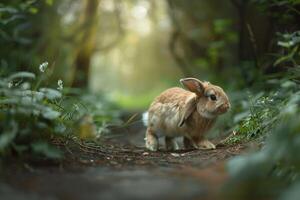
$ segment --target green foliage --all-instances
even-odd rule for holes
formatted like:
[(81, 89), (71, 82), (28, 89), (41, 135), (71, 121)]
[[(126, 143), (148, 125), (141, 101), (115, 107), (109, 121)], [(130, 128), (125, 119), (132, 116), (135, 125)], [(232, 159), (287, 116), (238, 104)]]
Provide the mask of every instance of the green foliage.
[(231, 177), (224, 189), (224, 193), (228, 199), (272, 199), (276, 198), (283, 199), (294, 199), (299, 196), (299, 185), (300, 161), (297, 155), (300, 149), (300, 123), (299, 116), (300, 112), (299, 108), (300, 102), (299, 67), (298, 63), (299, 59), (298, 44), (297, 38), (298, 32), (281, 35), (281, 39), (278, 43), (282, 50), (275, 64), (284, 67), (290, 67), (290, 70), (281, 73), (280, 77), (285, 77), (279, 80), (271, 79), (268, 80), (269, 88), (269, 92), (262, 95), (258, 95), (251, 103), (249, 115), (241, 121), (237, 129), (237, 135), (228, 139), (228, 142), (245, 141), (259, 137), (265, 141), (265, 145), (261, 151), (245, 156), (240, 156), (232, 160), (228, 163), (228, 167)]
[(33, 52), (40, 42), (41, 38), (40, 30), (35, 27), (40, 25), (35, 23), (35, 19), (40, 19), (40, 16), (44, 7), (50, 7), (54, 2), (53, 0), (49, 1), (49, 0), (3, 0), (0, 4), (0, 46), (5, 48), (0, 48), (0, 74), (14, 73), (14, 72), (22, 70), (29, 70), (30, 66), (34, 66), (41, 61), (37, 54)]
[(299, 12), (296, 7), (300, 5), (300, 1), (298, 0), (252, 0), (252, 3), (260, 8), (262, 12), (266, 12), (275, 20), (280, 24), (284, 25), (288, 25), (289, 23), (294, 22), (297, 20), (297, 16)]
[(290, 34), (286, 33), (284, 34), (280, 34), (280, 41), (278, 41), (278, 45), (282, 47), (283, 48), (282, 53), (279, 57), (274, 64), (276, 66), (280, 64), (289, 64), (292, 66), (297, 66), (300, 60), (300, 31), (297, 31)]
[[(281, 119), (274, 127), (270, 136), (267, 140), (264, 149), (254, 154), (236, 158), (230, 161), (228, 165), (228, 169), (231, 175), (231, 178), (225, 189), (229, 199), (272, 199), (281, 196), (287, 200), (292, 190), (299, 189), (299, 184), (300, 161), (297, 155), (300, 149), (299, 141), (300, 137), (300, 130), (299, 111), (297, 108), (300, 102), (300, 94), (296, 94), (298, 100), (295, 102), (296, 108), (293, 112), (295, 113), (286, 112), (289, 108), (290, 104), (287, 104), (280, 113)], [(230, 188), (234, 188), (234, 191)]]
[[(94, 139), (105, 130), (106, 123), (117, 123), (117, 117), (118, 113), (113, 111), (108, 101), (104, 101), (103, 97), (99, 98), (89, 95), (82, 95), (79, 97), (64, 88), (62, 80), (58, 80), (57, 85), (53, 87), (44, 87), (50, 74), (49, 70), (47, 69), (48, 63), (46, 62), (39, 66), (40, 73), (38, 76), (29, 72), (18, 72), (6, 77), (0, 79), (0, 155), (22, 154), (27, 153), (42, 155), (51, 158), (60, 158), (62, 155), (59, 150), (51, 145), (51, 140), (55, 138), (80, 137), (85, 138), (81, 133), (88, 131)], [(93, 133), (85, 127), (95, 127)], [(88, 116), (89, 121), (84, 121), (83, 116)]]
[[(18, 72), (6, 78), (2, 78), (0, 84), (1, 98), (0, 105), (1, 109), (0, 114), (1, 121), (0, 124), (1, 131), (0, 140), (0, 151), (2, 155), (14, 151), (21, 153), (24, 151), (38, 152), (48, 156), (53, 156), (58, 154), (51, 153), (51, 148), (46, 145), (40, 145), (40, 143), (32, 144), (32, 146), (28, 145), (32, 141), (34, 141), (50, 139), (52, 133), (59, 134), (63, 134), (63, 129), (57, 127), (64, 127), (64, 122), (60, 119), (61, 113), (59, 106), (59, 102), (62, 98), (62, 92), (55, 89), (42, 87), (34, 87), (33, 84), (36, 78), (35, 74), (27, 72)], [(48, 154), (44, 153), (48, 151)]]
[(259, 137), (265, 137), (272, 129), (274, 124), (278, 119), (278, 113), (281, 108), (284, 101), (281, 97), (281, 92), (273, 92), (268, 94), (260, 93), (254, 97), (250, 96), (248, 101), (243, 101), (243, 112), (240, 112), (234, 116), (234, 122), (239, 122), (238, 126), (234, 131), (235, 134), (228, 138), (226, 141), (227, 144), (231, 144), (248, 141), (261, 138)]
[(213, 23), (213, 31), (215, 35), (215, 40), (210, 43), (207, 50), (208, 61), (209, 63), (208, 67), (215, 66), (219, 65), (221, 61), (224, 62), (229, 62), (225, 60), (230, 57), (230, 56), (226, 50), (229, 46), (237, 41), (237, 37), (236, 32), (232, 31), (232, 21), (229, 19), (215, 19)]
[(298, 86), (297, 86), (299, 75), (300, 75), (298, 61), (299, 63), (299, 32), (297, 31), (290, 34), (278, 34), (278, 45), (281, 49), (277, 55), (277, 59), (274, 63), (274, 67), (278, 66), (289, 69), (289, 70), (276, 74), (277, 77), (282, 77), (281, 79), (267, 78), (266, 82), (263, 86), (263, 90), (259, 87), (253, 89), (255, 95), (251, 95), (246, 99), (240, 99), (239, 105), (235, 105), (241, 109), (235, 111), (236, 113), (233, 118), (234, 123), (238, 123), (238, 126), (234, 130), (235, 134), (230, 137), (226, 140), (226, 143), (231, 144), (248, 141), (255, 139), (262, 139), (273, 131), (274, 126), (280, 118), (279, 113), (285, 105), (292, 113), (293, 108), (292, 106), (295, 99), (295, 94), (298, 94)]
[(228, 51), (237, 41), (238, 39), (236, 31), (233, 30), (233, 23), (231, 19), (219, 18), (221, 19), (216, 19), (213, 21), (212, 28), (212, 33), (214, 36), (211, 42), (207, 46), (205, 51), (205, 55), (204, 55), (200, 57), (195, 60), (195, 64), (200, 68), (207, 70), (209, 69), (210, 70), (214, 69), (219, 70), (222, 66), (220, 65), (228, 65), (231, 61), (232, 63), (232, 52)]
[[(25, 52), (25, 48), (30, 46), (32, 39), (29, 34), (27, 29), (30, 27), (29, 19), (29, 15), (31, 15), (36, 11), (35, 2), (31, 0), (23, 1), (15, 1), (5, 1), (0, 3), (0, 46), (4, 46), (7, 48), (1, 48), (0, 53), (1, 57), (1, 61), (0, 65), (2, 70), (9, 71), (14, 71), (18, 65), (24, 62), (26, 55), (20, 52)], [(14, 48), (14, 52), (7, 51)], [(14, 58), (18, 55), (19, 59)]]

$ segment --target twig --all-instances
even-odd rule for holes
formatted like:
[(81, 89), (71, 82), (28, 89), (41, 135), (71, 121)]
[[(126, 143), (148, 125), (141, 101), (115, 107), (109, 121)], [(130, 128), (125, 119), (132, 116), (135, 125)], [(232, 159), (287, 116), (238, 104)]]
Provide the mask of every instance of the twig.
[(252, 29), (249, 23), (247, 23), (247, 27), (249, 35), (253, 50), (255, 63), (256, 67), (257, 69), (258, 67), (258, 52), (257, 43)]

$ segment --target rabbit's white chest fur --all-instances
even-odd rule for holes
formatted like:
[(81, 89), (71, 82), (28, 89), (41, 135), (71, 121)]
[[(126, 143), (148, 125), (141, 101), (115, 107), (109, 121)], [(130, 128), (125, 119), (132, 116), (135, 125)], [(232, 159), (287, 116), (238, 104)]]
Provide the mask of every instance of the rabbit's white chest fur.
[(156, 131), (158, 136), (170, 136), (174, 137), (179, 136), (183, 136), (184, 134), (183, 128), (178, 127), (179, 122), (181, 118), (179, 110), (179, 106), (173, 103), (157, 103), (156, 106), (156, 112), (151, 113), (151, 115), (149, 115), (149, 117), (148, 121), (152, 128)]

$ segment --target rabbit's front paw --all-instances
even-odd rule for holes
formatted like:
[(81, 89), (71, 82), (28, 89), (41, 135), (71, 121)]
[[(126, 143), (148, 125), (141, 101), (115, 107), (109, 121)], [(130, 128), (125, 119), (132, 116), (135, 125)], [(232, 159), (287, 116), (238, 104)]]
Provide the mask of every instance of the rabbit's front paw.
[(167, 137), (165, 138), (166, 150), (169, 151), (179, 150), (179, 145), (177, 143), (175, 138)]
[(158, 149), (158, 142), (156, 138), (154, 139), (145, 138), (146, 142), (145, 143), (146, 148), (151, 151), (157, 151)]
[(159, 142), (158, 144), (158, 139), (154, 132), (153, 132), (151, 128), (148, 127), (146, 131), (145, 144), (146, 148), (151, 151), (156, 151), (158, 150)]
[(216, 146), (214, 144), (209, 141), (205, 139), (201, 140), (197, 145), (199, 150), (200, 149), (205, 150), (216, 149)]

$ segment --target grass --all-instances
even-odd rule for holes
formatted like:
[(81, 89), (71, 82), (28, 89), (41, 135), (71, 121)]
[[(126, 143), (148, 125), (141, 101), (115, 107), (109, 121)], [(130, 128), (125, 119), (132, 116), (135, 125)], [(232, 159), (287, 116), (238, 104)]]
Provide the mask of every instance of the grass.
[(132, 110), (137, 110), (135, 109), (142, 110), (146, 110), (150, 105), (154, 98), (160, 94), (163, 90), (164, 89), (155, 89), (153, 90), (148, 92), (148, 93), (136, 95), (125, 94), (119, 93), (115, 93), (111, 95), (111, 99), (115, 102), (114, 103), (122, 108)]

